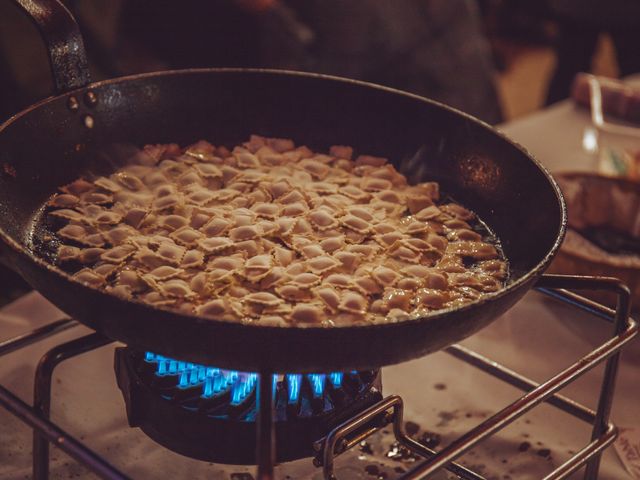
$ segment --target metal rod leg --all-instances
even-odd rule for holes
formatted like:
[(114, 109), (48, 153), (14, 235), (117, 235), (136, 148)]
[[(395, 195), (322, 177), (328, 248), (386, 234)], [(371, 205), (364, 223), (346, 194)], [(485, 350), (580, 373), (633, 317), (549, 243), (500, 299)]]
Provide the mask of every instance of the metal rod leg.
[(35, 430), (41, 431), (49, 440), (57, 445), (62, 450), (102, 478), (113, 480), (126, 480), (129, 478), (108, 463), (101, 457), (89, 449), (82, 443), (49, 421), (38, 416), (32, 408), (0, 384), (0, 406), (6, 409)]
[[(619, 352), (606, 363), (603, 382), (600, 394), (594, 427), (592, 431), (591, 441), (594, 441), (601, 437), (607, 429), (611, 409), (616, 378), (619, 361)], [(597, 480), (601, 458), (601, 454), (597, 454), (587, 463), (587, 467), (585, 471), (585, 480)]]
[[(607, 431), (612, 404), (619, 363), (620, 350), (607, 361), (604, 373), (604, 377), (601, 388), (591, 440), (594, 441), (603, 435)], [(613, 334), (614, 337), (622, 334), (626, 327), (626, 322), (630, 312), (630, 303), (631, 303), (629, 290), (622, 285), (617, 292), (618, 296)], [(585, 480), (596, 480), (598, 476), (601, 458), (601, 453), (591, 459), (587, 464), (585, 472)]]
[(273, 376), (271, 372), (262, 372), (260, 375), (259, 403), (257, 429), (257, 461), (258, 467), (257, 476), (257, 480), (272, 480), (274, 477), (275, 453), (275, 438)]
[[(57, 346), (46, 353), (41, 359), (36, 370), (34, 388), (34, 409), (38, 414), (47, 419), (50, 415), (51, 391), (52, 376), (55, 368), (64, 360), (95, 349), (113, 341), (97, 333), (88, 335)], [(34, 430), (33, 439), (33, 480), (46, 480), (49, 476), (49, 443), (46, 437)]]
[(79, 325), (75, 320), (67, 318), (53, 322), (26, 333), (5, 341), (0, 342), (0, 356), (6, 355), (24, 347), (28, 346), (43, 339)]

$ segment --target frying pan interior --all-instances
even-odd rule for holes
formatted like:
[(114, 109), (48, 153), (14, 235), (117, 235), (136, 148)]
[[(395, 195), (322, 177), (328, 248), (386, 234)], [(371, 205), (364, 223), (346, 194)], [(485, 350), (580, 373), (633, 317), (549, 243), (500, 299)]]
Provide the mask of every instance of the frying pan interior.
[[(316, 75), (274, 71), (221, 69), (158, 73), (107, 81), (42, 102), (9, 121), (0, 131), (0, 210), (5, 239), (15, 247), (9, 254), (16, 269), (53, 301), (84, 322), (120, 340), (196, 361), (213, 361), (241, 368), (282, 368), (293, 361), (299, 368), (362, 367), (395, 362), (431, 352), (478, 330), (520, 298), (550, 261), (564, 230), (564, 207), (557, 186), (546, 172), (521, 149), (481, 122), (437, 103), (381, 87)], [(125, 302), (70, 282), (37, 258), (31, 247), (34, 220), (46, 199), (60, 186), (87, 172), (104, 172), (117, 163), (128, 148), (151, 143), (177, 143), (185, 145), (200, 139), (231, 146), (247, 139), (251, 133), (287, 138), (321, 151), (334, 144), (352, 145), (358, 152), (387, 157), (412, 182), (439, 180), (442, 190), (476, 212), (498, 234), (511, 267), (511, 285), (501, 293), (469, 307), (420, 320), (382, 326), (332, 329), (296, 329), (250, 328), (207, 321)], [(327, 361), (325, 348), (338, 344), (348, 350)], [(68, 108), (70, 95), (79, 100), (79, 109)], [(88, 90), (96, 96), (97, 102), (84, 101)], [(237, 360), (229, 360), (232, 348)]]

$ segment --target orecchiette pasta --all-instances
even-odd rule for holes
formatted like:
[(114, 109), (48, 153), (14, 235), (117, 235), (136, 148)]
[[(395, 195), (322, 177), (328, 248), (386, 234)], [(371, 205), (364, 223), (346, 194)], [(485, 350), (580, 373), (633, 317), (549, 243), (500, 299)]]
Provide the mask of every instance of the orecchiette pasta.
[(471, 211), (442, 197), (435, 181), (411, 185), (385, 158), (366, 155), (355, 156), (352, 146), (333, 145), (327, 154), (314, 152), (287, 139), (266, 138), (254, 135), (246, 142), (231, 149), (201, 141), (182, 149), (175, 144), (146, 146), (126, 165), (110, 175), (79, 179), (62, 187), (48, 202), (48, 215), (57, 232), (57, 261), (78, 281), (121, 297), (208, 318), (274, 326), (307, 325), (335, 326), (401, 321), (441, 309), (460, 306), (503, 287), (509, 268), (496, 240)]

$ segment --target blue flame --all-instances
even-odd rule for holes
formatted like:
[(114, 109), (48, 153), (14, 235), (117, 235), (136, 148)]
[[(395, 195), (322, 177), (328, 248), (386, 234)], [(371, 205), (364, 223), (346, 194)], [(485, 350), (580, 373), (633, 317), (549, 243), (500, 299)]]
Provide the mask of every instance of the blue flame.
[(341, 372), (334, 372), (330, 374), (330, 379), (332, 384), (334, 388), (340, 388), (342, 384), (343, 378), (343, 373)]
[[(206, 399), (215, 397), (229, 392), (231, 405), (236, 406), (240, 405), (252, 395), (257, 386), (258, 374), (221, 369), (214, 367), (179, 361), (146, 351), (144, 358), (146, 362), (156, 365), (156, 375), (160, 377), (175, 376), (177, 388), (184, 389), (198, 387), (202, 389), (201, 397)], [(314, 398), (322, 398), (330, 381), (332, 388), (341, 388), (344, 376), (343, 372), (333, 372), (329, 374), (306, 374)], [(295, 404), (299, 402), (301, 394), (303, 375), (299, 374), (285, 374), (288, 386), (287, 397), (288, 403)], [(278, 375), (273, 375), (273, 390), (275, 393), (278, 385)]]
[(178, 387), (181, 388), (185, 388), (189, 387), (189, 383), (188, 379), (189, 375), (189, 372), (185, 371), (183, 371), (180, 376), (179, 378)]
[(253, 390), (257, 380), (257, 374), (253, 373), (248, 374), (243, 374), (239, 377), (241, 380), (234, 383), (232, 387), (231, 400), (231, 405), (239, 405), (250, 395)]
[(300, 395), (300, 387), (302, 375), (296, 374), (288, 374), (287, 377), (289, 388), (288, 402), (291, 404), (294, 404), (298, 402)]
[(309, 374), (308, 377), (310, 381), (314, 397), (319, 398), (323, 396), (324, 392), (325, 383), (326, 375), (324, 374)]

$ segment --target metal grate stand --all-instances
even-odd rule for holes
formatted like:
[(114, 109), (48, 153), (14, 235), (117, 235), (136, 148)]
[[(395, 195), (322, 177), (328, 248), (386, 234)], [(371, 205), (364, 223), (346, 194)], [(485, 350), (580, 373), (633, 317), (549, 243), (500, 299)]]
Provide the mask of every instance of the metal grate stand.
[[(36, 371), (34, 387), (34, 407), (29, 406), (5, 387), (0, 384), (0, 404), (15, 416), (33, 429), (33, 480), (47, 479), (49, 475), (49, 453), (48, 444), (52, 443), (80, 463), (102, 478), (117, 480), (128, 480), (129, 478), (112, 466), (102, 457), (91, 450), (84, 444), (49, 420), (51, 392), (51, 380), (55, 367), (64, 360), (95, 349), (113, 341), (95, 333), (57, 346), (43, 356)], [(79, 325), (75, 320), (63, 319), (49, 324), (13, 339), (0, 343), (0, 357), (22, 348), (26, 347), (51, 336)]]
[[(52, 376), (55, 369), (61, 362), (113, 342), (98, 333), (93, 333), (57, 346), (46, 353), (41, 359), (36, 369), (34, 389), (34, 410), (43, 417), (49, 419), (50, 415), (51, 393)], [(46, 479), (49, 475), (49, 441), (36, 430), (33, 431), (33, 476), (35, 480)]]
[[(404, 432), (401, 420), (390, 417), (388, 421), (394, 421), (394, 432), (398, 441), (413, 452), (428, 457), (403, 476), (401, 480), (411, 480), (425, 478), (442, 468), (446, 468), (466, 480), (474, 480), (482, 477), (452, 468), (450, 463), (484, 440), (502, 429), (539, 404), (546, 402), (593, 426), (591, 441), (563, 464), (546, 476), (544, 480), (564, 479), (586, 464), (585, 480), (597, 480), (602, 451), (614, 441), (617, 435), (617, 428), (609, 420), (619, 359), (620, 350), (638, 334), (638, 325), (630, 316), (630, 293), (627, 287), (617, 279), (598, 277), (583, 277), (556, 275), (544, 275), (535, 287), (542, 292), (614, 323), (612, 338), (542, 384), (538, 384), (489, 359), (459, 345), (454, 345), (446, 349), (448, 353), (526, 392), (523, 396), (460, 437), (439, 452), (429, 452), (426, 456), (423, 449), (417, 449)], [(592, 410), (556, 393), (605, 360), (606, 364), (597, 410)], [(334, 436), (342, 436), (353, 425), (362, 420), (369, 412), (364, 413), (342, 425), (329, 434), (323, 447), (323, 463), (325, 479), (335, 479), (332, 467), (332, 457), (341, 450), (335, 448)], [(611, 291), (616, 294), (618, 299), (615, 311), (569, 291), (582, 289)], [(370, 434), (379, 429), (371, 429)]]
[[(335, 479), (333, 472), (334, 458), (391, 422), (397, 441), (425, 459), (400, 478), (404, 480), (426, 478), (443, 467), (465, 480), (485, 480), (482, 476), (453, 461), (482, 441), (499, 431), (533, 408), (545, 402), (593, 426), (591, 441), (542, 480), (564, 479), (585, 465), (585, 480), (597, 480), (601, 453), (616, 439), (617, 429), (609, 420), (619, 359), (620, 350), (638, 334), (638, 324), (629, 317), (630, 290), (617, 280), (608, 278), (544, 275), (536, 288), (542, 292), (613, 323), (612, 337), (580, 359), (545, 382), (539, 384), (462, 346), (454, 345), (446, 349), (447, 353), (525, 392), (523, 396), (466, 433), (437, 453), (410, 439), (404, 431), (402, 398), (390, 396), (339, 426), (314, 446), (316, 453), (314, 464), (322, 466), (325, 479)], [(52, 373), (60, 362), (111, 343), (109, 339), (95, 333), (57, 346), (44, 355), (36, 371), (33, 408), (0, 384), (0, 405), (34, 430), (33, 466), (35, 480), (48, 479), (49, 458), (47, 444), (52, 443), (102, 478), (116, 480), (129, 478), (79, 441), (49, 420)], [(274, 479), (273, 397), (266, 392), (273, 392), (270, 372), (262, 372), (259, 393), (260, 416), (258, 422), (258, 479), (265, 480)], [(606, 364), (598, 405), (595, 411), (556, 393), (605, 360)], [(76, 322), (66, 319), (45, 326), (0, 344), (0, 357), (76, 326)], [(569, 291), (583, 289), (604, 290), (616, 293), (618, 297), (617, 308), (612, 310)]]

